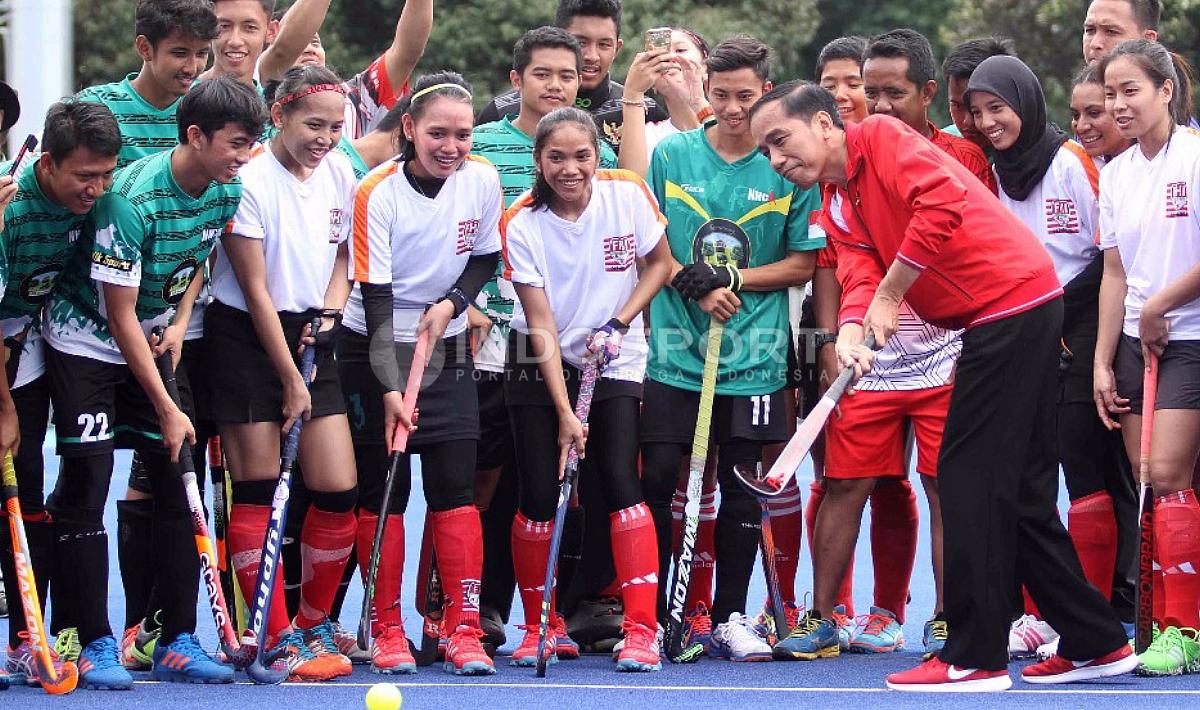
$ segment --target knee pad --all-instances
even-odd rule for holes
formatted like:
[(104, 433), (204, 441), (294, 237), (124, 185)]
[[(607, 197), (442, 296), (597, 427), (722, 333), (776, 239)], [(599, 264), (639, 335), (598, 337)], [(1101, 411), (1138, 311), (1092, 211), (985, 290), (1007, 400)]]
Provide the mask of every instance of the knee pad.
[(312, 506), (318, 510), (331, 513), (342, 513), (354, 510), (358, 501), (358, 489), (356, 485), (348, 490), (337, 492), (325, 492), (309, 491)]
[(271, 507), (273, 501), (274, 492), (277, 486), (277, 481), (265, 480), (261, 481), (232, 482), (232, 502), (236, 505), (255, 505)]

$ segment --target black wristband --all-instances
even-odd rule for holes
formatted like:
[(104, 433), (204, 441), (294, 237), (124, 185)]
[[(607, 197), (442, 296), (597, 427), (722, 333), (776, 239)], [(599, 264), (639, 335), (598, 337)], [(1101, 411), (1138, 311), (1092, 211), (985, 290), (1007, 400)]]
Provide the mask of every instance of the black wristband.
[(465, 293), (460, 288), (454, 287), (449, 290), (439, 301), (444, 300), (449, 300), (454, 307), (454, 317), (456, 318), (466, 311), (470, 303)]
[(609, 320), (606, 325), (619, 332), (623, 335), (627, 334), (630, 327), (619, 319), (615, 317)]
[(826, 345), (835, 344), (838, 338), (836, 333), (819, 332), (814, 334), (814, 347), (818, 350)]

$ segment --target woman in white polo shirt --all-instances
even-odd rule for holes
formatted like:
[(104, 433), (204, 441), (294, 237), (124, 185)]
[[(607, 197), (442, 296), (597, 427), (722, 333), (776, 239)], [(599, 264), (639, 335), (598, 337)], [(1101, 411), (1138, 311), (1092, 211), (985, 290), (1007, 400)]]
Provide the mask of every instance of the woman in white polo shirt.
[[(670, 276), (672, 261), (664, 234), (666, 221), (642, 179), (628, 170), (597, 170), (600, 140), (589, 114), (568, 107), (551, 112), (538, 123), (533, 154), (537, 171), (535, 186), (507, 210), (504, 231), (506, 277), (513, 282), (520, 301), (515, 309), (506, 368), (506, 393), (515, 440), (520, 480), (520, 507), (512, 528), (514, 565), (526, 616), (525, 635), (512, 657), (514, 665), (535, 664), (539, 613), (559, 485), (569, 446), (575, 444), (582, 455), (581, 487), (598, 487), (609, 511), (614, 561), (625, 607), (625, 644), (618, 657), (618, 671), (649, 671), (661, 668), (659, 647), (655, 639), (658, 559), (653, 521), (643, 500), (637, 464), (640, 396), (648, 352), (641, 313)], [(608, 362), (596, 387), (587, 429), (576, 418), (571, 400), (577, 393), (586, 359), (604, 356)], [(563, 617), (556, 615), (554, 625), (561, 628)]]
[[(478, 405), (465, 311), (497, 269), (502, 194), (497, 170), (487, 161), (471, 156), (473, 115), (470, 88), (458, 73), (444, 72), (421, 77), (395, 110), (401, 110), (401, 154), (370, 171), (357, 190), (353, 214), (351, 272), (355, 284), (347, 305), (338, 344), (339, 375), (350, 407), (362, 491), (358, 543), (360, 565), (365, 571), (378, 515), (387, 515), (375, 599), (373, 668), (382, 673), (415, 673), (398, 607), (405, 546), (403, 516), (411, 488), (410, 456), (418, 453), (437, 563), (446, 594), (444, 633), (448, 637), (443, 670), (459, 675), (494, 674), (494, 665), (480, 644), (479, 592), (483, 552), (479, 512), (473, 501), (473, 482), (479, 433)], [(387, 512), (381, 510), (392, 434), (403, 418), (401, 393), (419, 336), (427, 332), (429, 359), (417, 406), (420, 417), (410, 436)]]
[[(1045, 99), (1037, 77), (1020, 59), (999, 55), (983, 61), (970, 78), (965, 96), (977, 127), (995, 146), (995, 170), (1000, 188), (998, 197), (1040, 240), (1055, 263), (1056, 272), (1065, 292), (1057, 415), (1058, 453), (1071, 503), (1067, 526), (1087, 579), (1108, 599), (1112, 599), (1119, 540), (1133, 541), (1134, 497), (1132, 478), (1120, 436), (1104, 427), (1094, 413), (1092, 361), (1095, 350), (1100, 282), (1104, 266), (1097, 242), (1099, 171), (1092, 157), (1055, 124), (1048, 122)], [(1027, 598), (1026, 613), (1013, 626), (1008, 647), (1014, 658), (1034, 654), (1040, 645), (1057, 641), (1057, 635)], [(1133, 621), (1132, 588), (1126, 580), (1119, 588), (1115, 608), (1127, 623)]]
[(357, 487), (350, 433), (331, 347), (318, 347), (316, 381), (307, 386), (298, 370), (298, 344), (313, 316), (324, 315), (324, 333), (331, 333), (348, 293), (346, 236), (356, 180), (348, 158), (333, 151), (342, 131), (344, 91), (336, 74), (319, 67), (294, 67), (286, 73), (270, 111), (277, 133), (240, 172), (244, 192), (236, 214), (219, 244), (210, 287), (214, 300), (206, 312), (207, 373), (211, 415), (218, 425), (234, 484), (227, 538), (236, 573), (246, 599), (252, 598), (279, 468), (281, 437), (299, 417), (306, 420), (301, 436), (299, 457), (312, 502), (301, 533), (301, 601), (296, 619), (289, 621), (281, 588), (274, 593), (266, 644), (280, 640), (288, 652), (291, 675), (307, 680), (326, 680), (351, 673), (349, 660), (338, 653), (328, 614), (354, 540)]
[(1198, 652), (1195, 629), (1200, 623), (1200, 534), (1200, 510), (1193, 487), (1193, 471), (1200, 446), (1200, 256), (1200, 136), (1186, 126), (1190, 111), (1179, 109), (1178, 94), (1191, 95), (1187, 77), (1178, 73), (1168, 52), (1158, 42), (1136, 40), (1122, 43), (1099, 64), (1108, 106), (1122, 135), (1136, 144), (1107, 164), (1100, 177), (1100, 229), (1105, 265), (1100, 295), (1100, 322), (1095, 364), (1095, 398), (1099, 415), (1109, 428), (1121, 428), (1130, 460), (1138, 460), (1145, 366), (1149, 351), (1159, 356), (1158, 389), (1151, 458), (1151, 479), (1155, 500), (1155, 556), (1162, 575), (1155, 578), (1154, 613), (1162, 632), (1140, 658), (1139, 673), (1150, 675), (1177, 675)]

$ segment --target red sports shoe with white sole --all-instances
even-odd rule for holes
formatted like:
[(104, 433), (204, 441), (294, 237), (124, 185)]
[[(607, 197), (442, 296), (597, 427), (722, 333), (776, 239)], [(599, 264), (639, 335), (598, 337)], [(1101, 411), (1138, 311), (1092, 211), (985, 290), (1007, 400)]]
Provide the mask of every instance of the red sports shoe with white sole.
[(911, 670), (890, 674), (887, 678), (887, 687), (893, 690), (927, 692), (995, 692), (1007, 690), (1013, 684), (1007, 670), (993, 671), (960, 667), (946, 663), (938, 657), (934, 657)]
[(1067, 683), (1119, 675), (1134, 671), (1138, 665), (1138, 659), (1128, 645), (1123, 646), (1104, 656), (1088, 661), (1071, 661), (1057, 654), (1044, 661), (1023, 668), (1022, 677), (1027, 683), (1042, 684)]

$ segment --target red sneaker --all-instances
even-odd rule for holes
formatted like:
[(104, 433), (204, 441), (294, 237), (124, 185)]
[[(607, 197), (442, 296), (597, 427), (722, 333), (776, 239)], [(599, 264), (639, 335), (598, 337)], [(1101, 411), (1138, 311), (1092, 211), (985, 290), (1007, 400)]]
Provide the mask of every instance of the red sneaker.
[(577, 660), (580, 656), (580, 646), (568, 635), (564, 618), (561, 614), (556, 613), (554, 619), (553, 628), (556, 644), (556, 654), (558, 659), (563, 660)]
[[(537, 650), (540, 628), (540, 624), (529, 624), (519, 627), (525, 632), (521, 642), (513, 652), (510, 659), (510, 665), (522, 667), (535, 667), (537, 662)], [(556, 663), (558, 659), (556, 655), (556, 635), (552, 626), (548, 631), (545, 649), (548, 663)]]
[(1022, 678), (1028, 683), (1043, 684), (1067, 683), (1125, 674), (1134, 671), (1138, 665), (1138, 659), (1128, 645), (1123, 645), (1116, 650), (1104, 656), (1088, 661), (1072, 661), (1056, 654), (1045, 661), (1028, 666), (1022, 670)]
[(375, 638), (371, 651), (371, 664), (373, 672), (386, 675), (395, 674), (413, 674), (417, 672), (415, 659), (410, 651), (409, 644), (402, 626), (398, 625), (387, 625), (383, 629), (381, 634)]
[(484, 633), (478, 626), (459, 625), (449, 639), (446, 647), (443, 671), (457, 675), (490, 675), (496, 673), (492, 659), (486, 653), (480, 641)]
[(892, 690), (934, 692), (993, 692), (1007, 690), (1013, 683), (1006, 670), (991, 671), (971, 668), (963, 668), (945, 663), (939, 657), (934, 657), (911, 670), (890, 674), (887, 678), (887, 687)]

